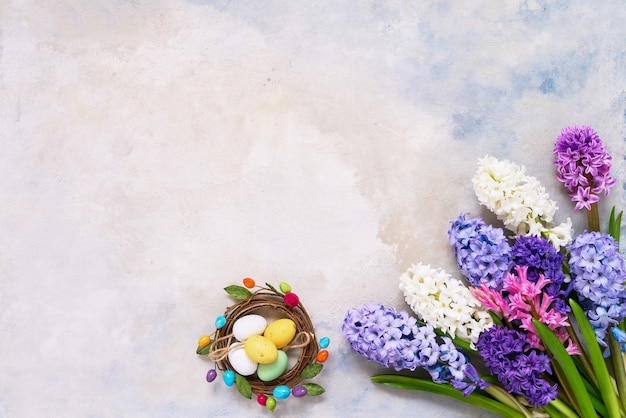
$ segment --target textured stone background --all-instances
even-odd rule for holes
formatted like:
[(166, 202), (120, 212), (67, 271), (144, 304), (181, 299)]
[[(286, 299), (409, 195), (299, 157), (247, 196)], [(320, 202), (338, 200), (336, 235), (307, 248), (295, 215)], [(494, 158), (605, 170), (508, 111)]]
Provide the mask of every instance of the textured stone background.
[(153, 417), (268, 416), (267, 412), (219, 382), (209, 385), (203, 379), (210, 364), (195, 355), (197, 337), (213, 330), (213, 321), (232, 301), (221, 289), (249, 275), (261, 282), (289, 281), (311, 314), (318, 334), (331, 337), (331, 356), (318, 380), (328, 391), (318, 399), (283, 401), (276, 416), (346, 417), (401, 416), (417, 411), (423, 416), (470, 417), (489, 416), (477, 409), (430, 394), (402, 392), (372, 385), (368, 376), (385, 371), (350, 352), (340, 333), (343, 314), (351, 307), (373, 302), (406, 309), (396, 279), (413, 262), (422, 261), (457, 274), (446, 239), (447, 224), (462, 212), (486, 216), (474, 198), (470, 182), (478, 158), (488, 154), (526, 165), (528, 173), (539, 178), (560, 206), (557, 221), (572, 217), (579, 233), (585, 217), (575, 212), (554, 176), (551, 151), (562, 126), (587, 123), (597, 129), (614, 158), (619, 184), (602, 204), (603, 215), (615, 204), (624, 206), (624, 121), (626, 77), (626, 12), (622, 1), (405, 1), (232, 1), (170, 0), (54, 1), (4, 0), (0, 6), (0, 416)]

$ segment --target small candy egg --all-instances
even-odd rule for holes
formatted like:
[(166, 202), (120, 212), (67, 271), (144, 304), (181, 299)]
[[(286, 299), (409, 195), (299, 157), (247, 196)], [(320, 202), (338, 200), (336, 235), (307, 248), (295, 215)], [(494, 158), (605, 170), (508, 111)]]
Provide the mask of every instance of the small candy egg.
[(207, 382), (212, 382), (216, 379), (217, 375), (217, 373), (215, 369), (210, 369), (207, 373), (206, 378)]
[(288, 283), (284, 282), (281, 282), (279, 285), (280, 290), (284, 293), (288, 293), (291, 291), (291, 287)]
[(244, 342), (244, 346), (245, 352), (249, 359), (260, 364), (268, 364), (274, 362), (278, 357), (278, 351), (275, 345), (268, 339), (260, 335), (253, 335)]
[(287, 318), (282, 318), (271, 323), (265, 330), (264, 334), (262, 335), (272, 341), (277, 348), (283, 348), (292, 341), (296, 333), (296, 326), (295, 322)]
[(330, 343), (330, 339), (328, 337), (324, 337), (320, 339), (319, 344), (320, 348), (324, 349), (328, 348), (328, 347)]
[(276, 399), (272, 398), (273, 397), (268, 397), (266, 401), (266, 407), (269, 411), (273, 411), (276, 407)]
[(198, 341), (198, 347), (204, 347), (208, 345), (211, 341), (210, 337), (208, 335), (204, 335), (200, 337)]
[(266, 406), (266, 403), (268, 399), (266, 395), (262, 394), (259, 394), (257, 397), (257, 401), (259, 405)]
[(221, 315), (222, 316), (218, 316), (215, 321), (215, 325), (217, 329), (221, 329), (226, 324), (226, 320), (225, 316)]
[(255, 282), (254, 279), (250, 278), (246, 277), (248, 278), (244, 278), (243, 281), (244, 286), (249, 289), (254, 287), (255, 286)]
[(293, 308), (297, 306), (299, 303), (299, 298), (296, 294), (292, 292), (289, 292), (284, 295), (284, 302), (289, 306)]
[(233, 369), (238, 373), (243, 376), (248, 376), (253, 374), (257, 369), (258, 364), (255, 362), (249, 359), (247, 355), (243, 346), (241, 346), (238, 348), (232, 349), (233, 345), (237, 344), (239, 343), (233, 343), (229, 352), (228, 353), (228, 359)]
[(282, 350), (278, 350), (278, 355), (277, 360), (273, 362), (268, 364), (259, 364), (257, 370), (256, 370), (258, 378), (262, 381), (266, 382), (271, 381), (276, 379), (283, 374), (287, 367), (288, 363), (288, 357), (286, 353)]
[(324, 363), (328, 358), (329, 352), (326, 350), (322, 350), (320, 351), (319, 351), (316, 357), (316, 360), (321, 363)]
[(232, 386), (234, 384), (235, 380), (235, 375), (232, 371), (228, 370), (226, 371), (225, 371), (223, 375), (223, 379), (224, 383), (228, 386)]
[(272, 393), (275, 398), (279, 400), (285, 399), (289, 397), (291, 391), (288, 386), (284, 385), (281, 385), (274, 388)]
[(267, 326), (267, 320), (262, 316), (254, 314), (243, 316), (235, 321), (232, 328), (233, 335), (237, 340), (242, 342), (254, 335), (262, 335)]
[(307, 391), (306, 387), (298, 385), (292, 389), (292, 392), (293, 396), (298, 398), (303, 397), (307, 395)]

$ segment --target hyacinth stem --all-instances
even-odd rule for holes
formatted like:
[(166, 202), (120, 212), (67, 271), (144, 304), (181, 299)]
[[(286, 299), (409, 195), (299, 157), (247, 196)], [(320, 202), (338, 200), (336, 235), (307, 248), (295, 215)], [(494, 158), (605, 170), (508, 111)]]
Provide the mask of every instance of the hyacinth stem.
[[(578, 406), (576, 403), (575, 398), (569, 385), (567, 379), (564, 374), (559, 365), (553, 358), (551, 362), (553, 371), (558, 380), (561, 384), (559, 389), (562, 389), (564, 395), (569, 404), (575, 411), (577, 417), (582, 415)], [(565, 403), (562, 399), (560, 403)]]
[[(569, 418), (577, 418), (579, 417), (577, 413), (573, 410), (564, 402), (561, 399), (557, 398), (548, 404), (556, 409), (562, 414), (561, 416)], [(560, 415), (556, 415), (554, 416), (558, 416)]]
[(624, 362), (619, 344), (615, 339), (611, 333), (609, 333), (609, 344), (615, 377), (619, 394), (618, 400), (619, 399), (621, 406), (622, 412), (626, 412), (626, 372), (624, 366)]
[(580, 340), (571, 326), (567, 327), (567, 331), (570, 338), (579, 348), (581, 351), (581, 355), (572, 357), (578, 368), (589, 382), (597, 387), (598, 382), (593, 372), (593, 368), (589, 359), (585, 354), (583, 350), (583, 345)]
[(493, 397), (493, 398), (510, 407), (518, 410), (527, 418), (532, 418), (532, 414), (512, 395), (499, 386), (491, 385), (483, 390)]
[(402, 389), (423, 391), (447, 396), (476, 406), (504, 417), (513, 418), (526, 418), (525, 415), (512, 408), (508, 405), (476, 392), (472, 393), (467, 396), (463, 396), (461, 392), (455, 389), (449, 384), (438, 384), (426, 379), (411, 376), (391, 375), (378, 375), (370, 377), (373, 382)]
[(570, 304), (573, 313), (579, 325), (580, 330), (585, 341), (589, 359), (593, 369), (594, 375), (596, 377), (599, 391), (610, 418), (620, 418), (620, 407), (618, 401), (602, 352), (598, 343), (592, 326), (581, 307), (574, 300), (570, 300)]
[(588, 225), (588, 232), (600, 232), (600, 226), (598, 206), (597, 202), (595, 202), (590, 204), (590, 210), (587, 211)]

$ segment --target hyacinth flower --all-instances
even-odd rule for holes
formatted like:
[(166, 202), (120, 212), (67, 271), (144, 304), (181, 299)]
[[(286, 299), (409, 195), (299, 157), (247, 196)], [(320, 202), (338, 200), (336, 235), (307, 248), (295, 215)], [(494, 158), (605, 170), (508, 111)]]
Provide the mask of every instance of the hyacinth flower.
[(612, 158), (607, 152), (601, 140), (595, 130), (588, 126), (572, 126), (563, 128), (555, 143), (554, 154), (554, 163), (557, 167), (557, 177), (565, 186), (572, 201), (576, 203), (574, 210), (587, 209), (589, 230), (594, 231), (600, 231), (597, 203), (601, 193), (608, 195), (612, 186), (617, 182), (611, 177), (610, 173)]
[(482, 331), (492, 326), (493, 322), (489, 314), (472, 294), (469, 289), (442, 269), (436, 269), (421, 263), (416, 263), (400, 276), (400, 287), (407, 303), (418, 317), (422, 320), (452, 337), (471, 343), (471, 348), (478, 339)]
[(555, 225), (553, 221), (557, 207), (556, 202), (550, 199), (544, 188), (536, 178), (525, 174), (525, 167), (513, 163), (507, 160), (499, 160), (493, 157), (487, 156), (479, 160), (479, 166), (472, 180), (474, 191), (480, 203), (496, 215), (506, 228), (514, 233), (517, 237), (529, 235), (542, 236), (548, 239), (556, 249), (570, 244), (573, 232), (570, 218), (559, 225)]
[(561, 253), (557, 252), (553, 246), (544, 238), (535, 236), (522, 236), (517, 239), (511, 248), (511, 257), (514, 264), (518, 266), (527, 266), (526, 274), (529, 281), (536, 283), (542, 276), (549, 280), (549, 282), (544, 289), (546, 293), (554, 298), (555, 309), (563, 313), (569, 312), (569, 306), (565, 303), (565, 299), (569, 294), (571, 290), (570, 285), (566, 283), (567, 278), (562, 270), (562, 266), (565, 258)]
[(607, 331), (621, 322), (626, 316), (626, 290), (625, 286), (626, 272), (623, 259), (619, 252), (619, 244), (609, 235), (598, 232), (586, 232), (577, 236), (569, 247), (569, 265), (573, 283), (573, 289), (577, 293), (582, 306), (594, 329), (599, 344), (606, 346)]
[(483, 284), (495, 289), (501, 289), (504, 275), (508, 272), (511, 266), (510, 248), (502, 230), (488, 225), (479, 217), (467, 219), (465, 213), (452, 222), (448, 232), (449, 244), (453, 247), (458, 266), (462, 274), (472, 286), (479, 286)]
[(454, 397), (460, 400), (503, 416), (514, 417), (532, 417), (530, 413), (514, 396), (498, 385), (489, 383), (481, 377), (465, 355), (454, 344), (450, 338), (438, 335), (432, 325), (419, 323), (405, 311), (400, 311), (380, 305), (370, 304), (348, 310), (343, 322), (342, 331), (352, 349), (367, 359), (397, 370), (413, 370), (423, 367), (430, 375), (430, 379), (415, 376), (393, 375), (378, 375), (371, 378), (373, 382), (404, 389), (422, 390)]
[(540, 274), (536, 282), (530, 281), (527, 276), (528, 266), (516, 266), (513, 273), (508, 273), (504, 280), (502, 291), (497, 291), (483, 284), (478, 288), (472, 288), (471, 291), (474, 295), (486, 308), (500, 316), (505, 322), (514, 325), (525, 332), (528, 340), (533, 347), (540, 350), (544, 350), (544, 346), (532, 320), (545, 324), (558, 338), (560, 342), (564, 344), (569, 354), (580, 354), (579, 348), (570, 338), (567, 328), (569, 324), (567, 315), (555, 308), (555, 298), (543, 290), (551, 282)]
[(534, 348), (525, 334), (501, 325), (497, 325), (482, 333), (477, 344), (480, 355), (492, 374), (496, 376), (508, 392), (524, 396), (528, 402), (536, 408), (540, 408), (557, 398), (557, 385), (549, 383), (543, 375), (552, 375), (549, 356), (545, 353)]
[(399, 311), (379, 305), (365, 305), (359, 308), (353, 308), (346, 313), (341, 331), (348, 341), (352, 349), (369, 360), (374, 361), (386, 367), (393, 367), (396, 371), (422, 368), (429, 372), (433, 382), (440, 384), (448, 383), (462, 390), (465, 397), (477, 388), (484, 389), (488, 384), (481, 379), (476, 379), (477, 373), (464, 354), (457, 349), (450, 338), (437, 335), (431, 325), (427, 324), (422, 325), (405, 311)]

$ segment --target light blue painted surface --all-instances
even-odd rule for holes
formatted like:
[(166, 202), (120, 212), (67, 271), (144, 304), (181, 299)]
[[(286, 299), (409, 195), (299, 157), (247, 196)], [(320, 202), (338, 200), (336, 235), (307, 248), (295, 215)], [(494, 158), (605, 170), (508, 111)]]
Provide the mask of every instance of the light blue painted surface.
[[(622, 0), (597, 3), (584, 1), (443, 1), (387, 2), (219, 1), (5, 2), (0, 13), (0, 317), (0, 416), (177, 417), (270, 416), (219, 382), (203, 382), (209, 363), (194, 356), (196, 338), (212, 329), (213, 320), (231, 302), (220, 289), (247, 276), (274, 283), (287, 279), (311, 313), (318, 335), (332, 338), (327, 368), (318, 378), (328, 392), (318, 399), (289, 400), (280, 405), (275, 416), (345, 417), (404, 416), (481, 417), (489, 414), (434, 395), (402, 392), (371, 385), (368, 377), (385, 371), (351, 353), (340, 335), (342, 316), (348, 308), (372, 301), (405, 309), (396, 279), (412, 262), (423, 261), (456, 273), (446, 241), (447, 224), (461, 212), (482, 213), (468, 183), (478, 158), (489, 154), (525, 165), (529, 174), (539, 177), (561, 208), (560, 220), (571, 216), (579, 231), (584, 219), (573, 212), (551, 166), (552, 145), (562, 126), (588, 123), (596, 129), (615, 158), (614, 174), (626, 188), (623, 153), (626, 83), (626, 14)], [(617, 187), (601, 208), (605, 216), (613, 203), (625, 207), (623, 188)]]

